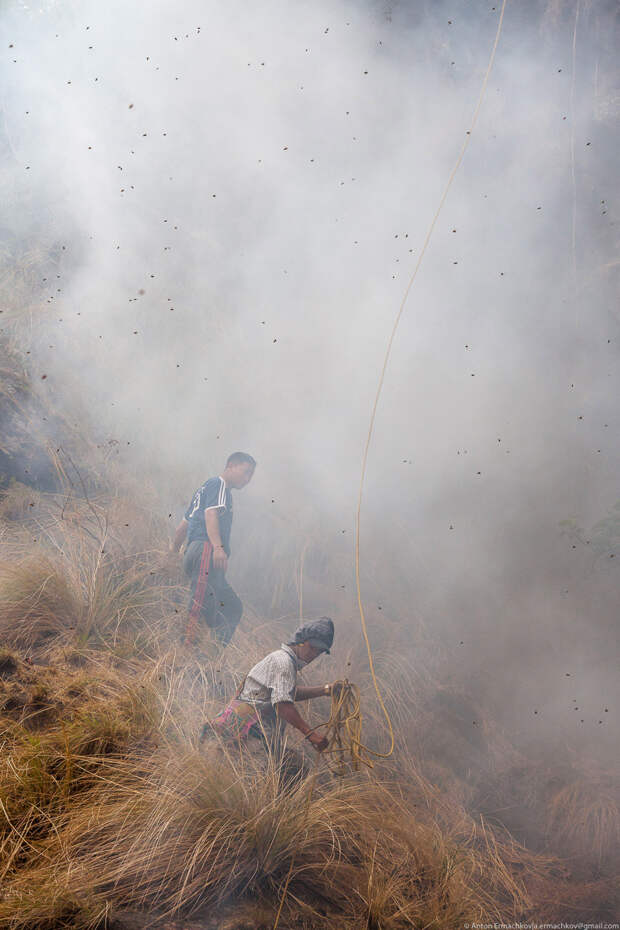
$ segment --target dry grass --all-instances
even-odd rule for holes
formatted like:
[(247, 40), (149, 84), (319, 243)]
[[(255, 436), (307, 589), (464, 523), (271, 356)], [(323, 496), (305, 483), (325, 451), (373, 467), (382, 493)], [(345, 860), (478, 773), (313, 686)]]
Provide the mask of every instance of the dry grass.
[(563, 849), (567, 858), (575, 857), (593, 864), (598, 872), (613, 870), (620, 859), (620, 789), (616, 780), (609, 776), (583, 777), (557, 791), (551, 798), (547, 807), (546, 830), (550, 845), (557, 849)]
[(2, 641), (12, 646), (27, 650), (80, 625), (82, 608), (79, 596), (70, 579), (59, 564), (48, 557), (41, 555), (16, 563), (5, 563), (0, 566), (0, 636)]
[(38, 531), (43, 543), (36, 546), (24, 540), (9, 549), (9, 555), (0, 565), (0, 638), (6, 644), (40, 654), (61, 640), (79, 647), (91, 642), (105, 642), (122, 653), (129, 641), (132, 654), (141, 643), (143, 648), (159, 639), (164, 621), (171, 622), (174, 611), (177, 585), (174, 579), (164, 579), (156, 568), (163, 558), (158, 550), (138, 552), (124, 545), (117, 526), (109, 522), (106, 510), (82, 503), (80, 512), (74, 504), (63, 500), (60, 514), (58, 497), (49, 495), (52, 512), (38, 518)]
[[(498, 919), (530, 913), (533, 903), (522, 878), (512, 876), (504, 860), (507, 850), (482, 827), (455, 821), (453, 830), (441, 829), (431, 816), (422, 816), (379, 783), (366, 780), (328, 781), (317, 787), (308, 806), (308, 779), (282, 791), (273, 767), (253, 763), (251, 757), (236, 765), (214, 753), (206, 758), (193, 751), (180, 757), (163, 749), (151, 755), (115, 759), (96, 786), (76, 799), (39, 857), (33, 857), (27, 872), (13, 883), (10, 903), (0, 906), (0, 927), (11, 915), (14, 927), (40, 927), (53, 918), (59, 902), (85, 894), (100, 907), (135, 907), (166, 914), (208, 913), (233, 901), (258, 900), (275, 907), (290, 865), (294, 861), (286, 908), (289, 920), (302, 916), (318, 927), (327, 914), (356, 921), (349, 926), (396, 928), (434, 924), (452, 930), (487, 914)], [(520, 861), (544, 879), (548, 863), (535, 862), (523, 851)], [(46, 911), (41, 903), (42, 895), (50, 900)]]
[[(398, 625), (387, 616), (383, 630), (391, 647), (375, 656), (398, 735), (396, 757), (367, 774), (336, 780), (322, 770), (309, 801), (310, 779), (302, 774), (287, 789), (268, 759), (196, 748), (200, 724), (234, 688), (250, 664), (280, 641), (282, 625), (249, 613), (224, 654), (204, 629), (194, 652), (182, 647), (185, 593), (176, 568), (164, 565), (165, 530), (145, 507), (119, 496), (41, 495), (36, 508), (23, 508), (5, 528), (0, 569), (0, 635), (6, 646), (0, 657), (0, 927), (23, 930), (110, 927), (115, 913), (142, 911), (149, 925), (159, 920), (222, 917), (221, 927), (270, 927), (289, 868), (292, 872), (281, 925), (298, 930), (329, 926), (346, 930), (392, 930), (433, 925), (444, 930), (483, 920), (514, 920), (543, 915), (557, 920), (580, 909), (603, 913), (613, 900), (611, 885), (571, 881), (558, 859), (528, 850), (499, 825), (492, 826), (468, 807), (475, 793), (463, 776), (471, 773), (471, 735), (465, 726), (472, 712), (484, 722), (473, 746), (493, 768), (507, 743), (480, 708), (468, 708), (462, 694), (440, 689), (433, 675), (432, 644), (422, 673), (395, 656), (403, 652)], [(577, 817), (588, 840), (578, 854), (603, 860), (613, 849), (618, 812), (594, 786), (590, 794), (558, 793), (550, 809), (548, 829), (560, 843), (578, 838), (562, 813)], [(363, 693), (365, 738), (379, 748), (384, 738), (383, 723), (366, 676), (363, 650), (342, 622), (342, 639), (330, 660), (340, 673), (357, 679)], [(22, 527), (37, 528), (37, 547), (28, 543)], [(438, 725), (452, 733), (452, 743), (437, 739)], [(404, 692), (413, 696), (405, 707), (399, 698)]]
[(51, 246), (43, 246), (38, 242), (19, 243), (16, 241), (10, 242), (5, 239), (0, 247), (0, 293), (6, 322), (29, 316), (33, 311), (44, 312), (45, 304), (43, 297), (44, 288), (42, 284), (42, 277), (51, 272), (57, 262), (52, 255)]
[[(415, 762), (403, 755), (376, 779), (363, 776), (336, 781), (323, 771), (307, 806), (310, 779), (302, 777), (285, 791), (267, 759), (194, 748), (199, 722), (214, 704), (209, 680), (174, 652), (151, 663), (141, 660), (142, 678), (135, 680), (136, 663), (126, 659), (116, 668), (114, 656), (91, 648), (86, 668), (61, 665), (41, 669), (18, 663), (5, 685), (40, 694), (59, 711), (42, 732), (30, 734), (21, 723), (5, 717), (0, 791), (3, 819), (0, 841), (4, 863), (4, 897), (0, 898), (0, 928), (104, 927), (107, 914), (135, 908), (153, 915), (201, 916), (257, 907), (273, 915), (292, 860), (293, 866), (283, 926), (304, 927), (382, 928), (389, 930), (433, 924), (449, 930), (477, 920), (516, 920), (535, 915), (566, 916), (566, 875), (557, 859), (529, 852), (508, 834), (467, 813), (457, 799), (426, 779)], [(593, 906), (594, 886), (571, 884), (573, 907)]]
[(0, 521), (23, 521), (30, 517), (31, 509), (39, 506), (41, 502), (41, 494), (36, 490), (16, 481), (12, 480), (0, 496)]

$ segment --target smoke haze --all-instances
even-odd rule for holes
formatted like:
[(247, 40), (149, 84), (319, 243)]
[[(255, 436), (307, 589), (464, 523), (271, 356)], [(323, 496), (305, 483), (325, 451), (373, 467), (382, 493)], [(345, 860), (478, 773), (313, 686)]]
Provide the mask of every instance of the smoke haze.
[[(499, 8), (486, 3), (180, 3), (7, 4), (3, 11), (4, 57), (2, 67), (7, 205), (2, 224), (17, 240), (45, 236), (58, 252), (58, 278), (39, 283), (50, 313), (30, 334), (36, 365), (67, 411), (87, 412), (102, 443), (114, 438), (134, 473), (152, 481), (177, 518), (194, 490), (237, 448), (251, 452), (260, 463), (253, 484), (236, 498), (233, 580), (248, 601), (268, 601), (266, 565), (285, 537), (297, 553), (307, 539), (330, 562), (329, 583), (351, 614), (354, 518), (363, 446), (385, 347), (396, 312), (473, 113), (497, 26)], [(618, 131), (619, 74), (615, 63), (620, 17), (614, 3), (508, 3), (498, 51), (475, 132), (441, 215), (397, 333), (371, 447), (362, 518), (362, 573), (373, 635), (380, 640), (383, 610), (402, 627), (411, 626), (413, 665), (419, 623), (439, 638), (446, 653), (446, 674), (496, 702), (498, 716), (520, 740), (547, 739), (558, 727), (596, 754), (612, 754), (618, 719), (618, 558), (613, 538), (592, 552), (593, 528), (618, 502)], [(576, 696), (587, 713), (581, 731), (569, 712)], [(280, 603), (273, 615), (291, 614), (291, 604)]]

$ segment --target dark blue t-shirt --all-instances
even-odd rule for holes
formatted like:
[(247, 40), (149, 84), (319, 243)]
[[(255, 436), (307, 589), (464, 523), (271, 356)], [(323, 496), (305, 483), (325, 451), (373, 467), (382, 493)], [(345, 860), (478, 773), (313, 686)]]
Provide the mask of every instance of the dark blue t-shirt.
[(216, 509), (218, 513), (221, 541), (227, 555), (230, 555), (230, 537), (233, 513), (232, 504), (232, 495), (223, 478), (215, 477), (207, 480), (195, 493), (184, 517), (188, 522), (187, 545), (196, 540), (208, 540), (205, 519), (205, 510)]

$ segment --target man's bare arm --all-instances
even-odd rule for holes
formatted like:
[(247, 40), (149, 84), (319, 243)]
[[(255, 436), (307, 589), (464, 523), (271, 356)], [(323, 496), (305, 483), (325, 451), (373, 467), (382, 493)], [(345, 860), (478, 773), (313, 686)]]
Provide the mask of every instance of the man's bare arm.
[(295, 693), (295, 701), (303, 701), (331, 694), (331, 685), (318, 685), (320, 686), (297, 687)]
[(227, 564), (227, 557), (221, 540), (218, 509), (214, 507), (205, 510), (205, 523), (208, 537), (213, 547), (213, 563), (215, 567), (226, 572)]
[(185, 518), (183, 518), (176, 529), (174, 538), (172, 543), (171, 550), (176, 553), (178, 553), (185, 540), (187, 534), (188, 522)]
[(316, 750), (320, 752), (327, 748), (327, 740), (312, 729), (309, 725), (301, 716), (292, 702), (278, 702), (275, 706), (277, 715), (282, 719), (296, 728), (306, 736)]

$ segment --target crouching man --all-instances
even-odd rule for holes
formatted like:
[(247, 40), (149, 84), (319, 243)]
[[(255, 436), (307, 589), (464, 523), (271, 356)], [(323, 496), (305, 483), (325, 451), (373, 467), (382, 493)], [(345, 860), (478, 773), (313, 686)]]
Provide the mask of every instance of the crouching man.
[(324, 617), (314, 621), (306, 621), (296, 630), (290, 642), (284, 643), (251, 668), (235, 698), (215, 718), (203, 727), (202, 739), (212, 731), (228, 740), (261, 740), (267, 750), (276, 753), (280, 751), (282, 730), (287, 723), (302, 733), (318, 753), (327, 749), (327, 740), (316, 732), (303, 718), (295, 706), (297, 702), (337, 693), (338, 683), (301, 687), (297, 686), (297, 673), (324, 652), (329, 654), (334, 639), (334, 624), (330, 618)]

